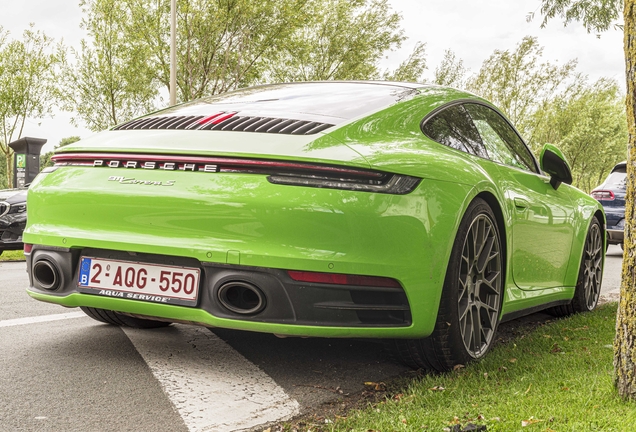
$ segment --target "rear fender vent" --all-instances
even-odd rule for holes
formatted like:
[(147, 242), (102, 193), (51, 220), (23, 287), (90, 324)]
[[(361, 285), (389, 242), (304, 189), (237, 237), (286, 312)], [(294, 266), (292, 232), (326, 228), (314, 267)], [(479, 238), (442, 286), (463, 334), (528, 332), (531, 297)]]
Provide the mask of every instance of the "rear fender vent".
[(312, 135), (335, 125), (325, 123), (303, 120), (299, 120), (269, 117), (247, 116), (240, 116), (233, 112), (220, 112), (207, 116), (175, 116), (147, 117), (130, 121), (115, 127), (111, 130), (163, 129), (212, 130), (235, 131), (299, 135)]

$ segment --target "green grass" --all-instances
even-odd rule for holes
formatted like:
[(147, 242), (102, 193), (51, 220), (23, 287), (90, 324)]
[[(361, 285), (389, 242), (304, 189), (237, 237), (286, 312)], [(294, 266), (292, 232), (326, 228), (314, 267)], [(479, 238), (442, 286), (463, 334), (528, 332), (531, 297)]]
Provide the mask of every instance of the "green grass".
[(467, 423), (486, 425), (488, 431), (636, 431), (636, 403), (625, 402), (619, 399), (613, 387), (613, 344), (616, 308), (616, 303), (603, 306), (593, 313), (582, 314), (553, 322), (506, 344), (498, 345), (483, 361), (447, 374), (423, 376), (411, 381), (398, 395), (361, 411), (350, 411), (344, 419), (340, 418), (317, 429), (337, 431), (441, 431), (457, 423), (465, 427)]
[(19, 250), (15, 251), (4, 251), (0, 256), (0, 261), (24, 261), (25, 259), (24, 254), (22, 250)]

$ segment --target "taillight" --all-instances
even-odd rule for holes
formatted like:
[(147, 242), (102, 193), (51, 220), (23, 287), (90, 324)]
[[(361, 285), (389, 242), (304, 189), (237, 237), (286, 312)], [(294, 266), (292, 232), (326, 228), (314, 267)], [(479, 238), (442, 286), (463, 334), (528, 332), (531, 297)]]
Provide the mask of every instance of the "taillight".
[(25, 255), (27, 255), (31, 253), (33, 246), (34, 245), (30, 244), (24, 243), (23, 247), (25, 248), (23, 250)]
[(380, 193), (401, 195), (411, 193), (419, 183), (420, 179), (415, 177), (393, 174), (394, 175), (387, 174), (382, 180), (369, 179), (365, 180), (356, 178), (333, 178), (307, 174), (291, 174), (289, 175), (272, 175), (268, 177), (268, 181), (275, 184), (323, 188)]
[(363, 286), (390, 287), (401, 288), (399, 282), (391, 278), (372, 276), (350, 275), (344, 274), (298, 271), (288, 271), (289, 276), (296, 281), (325, 284)]
[(591, 196), (594, 198), (598, 200), (610, 200), (610, 201), (615, 199), (615, 194), (610, 190), (597, 190), (591, 192)]
[(267, 180), (273, 184), (322, 188), (401, 195), (411, 193), (422, 180), (416, 177), (354, 167), (339, 166), (308, 163), (257, 159), (249, 159), (217, 157), (164, 155), (96, 153), (61, 153), (52, 157), (56, 167), (67, 166), (91, 166), (102, 169), (115, 168), (152, 170), (187, 171), (207, 173), (227, 173), (231, 172), (267, 175)]

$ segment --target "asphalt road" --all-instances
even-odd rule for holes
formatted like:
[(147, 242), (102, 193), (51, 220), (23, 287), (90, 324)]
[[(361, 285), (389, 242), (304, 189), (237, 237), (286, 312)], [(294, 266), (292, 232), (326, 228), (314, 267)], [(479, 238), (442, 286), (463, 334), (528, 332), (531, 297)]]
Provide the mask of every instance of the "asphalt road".
[(618, 300), (619, 290), (620, 292), (622, 258), (623, 252), (619, 245), (610, 245), (607, 251), (602, 285), (601, 296), (607, 300)]
[[(404, 368), (389, 361), (377, 342), (364, 340), (277, 338), (271, 335), (217, 329), (213, 332), (193, 326), (175, 325), (164, 329), (139, 331), (100, 324), (75, 310), (31, 300), (24, 292), (27, 282), (24, 262), (16, 263), (0, 263), (0, 290), (3, 296), (0, 310), (0, 431), (199, 431), (226, 431), (250, 429), (267, 422), (293, 416), (325, 402), (362, 390), (366, 381), (377, 382), (403, 372)], [(602, 296), (606, 299), (616, 299), (620, 283), (621, 248), (611, 245), (606, 260)]]
[(0, 263), (0, 287), (3, 297), (0, 309), (0, 431), (225, 431), (249, 429), (261, 424), (296, 415), (322, 403), (362, 390), (366, 381), (379, 381), (399, 374), (406, 369), (388, 360), (379, 343), (367, 340), (277, 338), (273, 335), (223, 330), (214, 330), (177, 324), (163, 329), (138, 331), (101, 324), (75, 310), (36, 301), (26, 295), (27, 279), (24, 262), (14, 263)]

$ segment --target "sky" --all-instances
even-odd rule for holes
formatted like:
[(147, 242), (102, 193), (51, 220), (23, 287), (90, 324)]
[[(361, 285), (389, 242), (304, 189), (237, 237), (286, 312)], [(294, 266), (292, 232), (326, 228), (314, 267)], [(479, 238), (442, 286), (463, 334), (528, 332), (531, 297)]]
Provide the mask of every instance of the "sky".
[[(624, 86), (624, 64), (622, 34), (621, 30), (611, 29), (602, 35), (588, 34), (581, 24), (575, 23), (565, 28), (558, 19), (549, 22), (546, 28), (541, 29), (540, 0), (388, 0), (394, 10), (402, 15), (402, 27), (408, 38), (400, 49), (388, 54), (381, 66), (386, 69), (394, 68), (410, 54), (417, 41), (426, 42), (428, 70), (424, 78), (432, 78), (436, 67), (442, 59), (445, 50), (452, 49), (470, 72), (477, 72), (483, 62), (496, 50), (513, 50), (524, 36), (536, 36), (544, 49), (544, 60), (559, 64), (563, 64), (572, 59), (578, 59), (578, 71), (589, 76), (590, 80), (606, 77), (613, 78)], [(58, 41), (62, 39), (67, 46), (78, 47), (81, 39), (86, 36), (80, 26), (82, 15), (78, 0), (22, 0), (17, 2), (2, 0), (0, 26), (10, 33), (10, 38), (19, 38), (30, 23)], [(70, 124), (71, 114), (57, 111), (52, 119), (28, 120), (23, 135), (48, 139), (43, 152), (49, 151), (64, 138), (75, 135), (85, 138), (93, 133), (82, 127), (76, 127)], [(532, 12), (536, 17), (529, 22), (525, 19)]]

